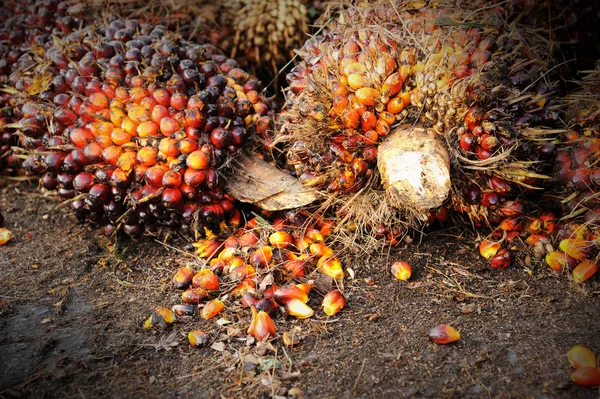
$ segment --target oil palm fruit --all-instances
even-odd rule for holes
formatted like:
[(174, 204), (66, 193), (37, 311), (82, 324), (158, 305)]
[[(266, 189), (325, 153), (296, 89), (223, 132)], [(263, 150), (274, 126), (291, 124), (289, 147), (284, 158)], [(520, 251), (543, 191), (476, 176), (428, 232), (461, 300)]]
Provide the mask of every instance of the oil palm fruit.
[(309, 39), (298, 53), (301, 62), (286, 76), (290, 86), (274, 140), (286, 152), (286, 164), (304, 185), (318, 190), (329, 198), (327, 205), (351, 228), (395, 243), (410, 224), (446, 220), (449, 208), (464, 216), (475, 226), (500, 223), (505, 216), (526, 213), (527, 195), (544, 187), (552, 168), (551, 158), (555, 151), (552, 142), (559, 132), (555, 127), (558, 119), (555, 87), (536, 78), (549, 66), (550, 55), (539, 44), (544, 42), (531, 35), (526, 43), (518, 32), (524, 27), (502, 22), (510, 19), (509, 11), (498, 7), (456, 8), (454, 2), (442, 1), (418, 7), (411, 1), (396, 2), (394, 8), (387, 2), (361, 2), (322, 17), (321, 22), (331, 20), (324, 32)]
[(120, 227), (128, 234), (153, 233), (160, 226), (188, 230), (193, 229), (202, 234), (208, 229), (217, 230), (224, 222), (239, 223), (240, 214), (231, 198), (220, 189), (219, 173), (255, 134), (254, 127), (259, 120), (269, 120), (269, 103), (258, 94), (260, 87), (258, 82), (212, 46), (189, 43), (160, 25), (155, 26), (132, 20), (116, 20), (107, 25), (92, 25), (49, 43), (43, 54), (13, 82), (17, 88), (42, 75), (45, 85), (23, 105), (21, 119), (18, 125), (22, 146), (32, 154), (23, 164), (31, 174), (44, 173), (40, 183), (47, 189), (56, 190), (60, 198), (69, 201), (78, 218), (104, 226), (108, 233)]

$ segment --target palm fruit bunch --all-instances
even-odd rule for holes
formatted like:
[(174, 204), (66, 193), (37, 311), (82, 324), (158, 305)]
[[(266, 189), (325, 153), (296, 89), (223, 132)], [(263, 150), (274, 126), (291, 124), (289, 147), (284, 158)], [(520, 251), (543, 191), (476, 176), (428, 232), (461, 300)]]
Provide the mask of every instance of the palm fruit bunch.
[(357, 3), (330, 16), (325, 14), (322, 21), (332, 18), (323, 34), (312, 37), (298, 53), (302, 61), (287, 76), (289, 87), (275, 140), (287, 153), (287, 165), (305, 185), (316, 189), (328, 198), (327, 203), (350, 229), (395, 241), (414, 221), (445, 221), (450, 209), (466, 216), (475, 227), (499, 222), (525, 213), (525, 194), (538, 191), (549, 178), (554, 147), (550, 142), (556, 134), (557, 107), (554, 86), (542, 79), (551, 59), (538, 43), (545, 43), (525, 27), (507, 23), (511, 17), (504, 8), (472, 4), (469, 9), (458, 9), (454, 2), (375, 1)]
[(22, 104), (20, 94), (39, 94), (39, 81), (32, 77), (21, 79), (23, 70), (30, 68), (35, 62), (36, 55), (43, 51), (44, 45), (51, 41), (53, 36), (58, 38), (63, 37), (71, 32), (83, 22), (82, 6), (68, 1), (50, 0), (34, 0), (20, 1), (10, 0), (3, 2), (0, 6), (0, 19), (3, 23), (0, 27), (0, 173), (16, 172), (19, 166), (18, 158), (13, 152), (11, 148), (17, 144), (17, 137), (11, 125), (18, 120), (19, 109)]
[(560, 272), (571, 270), (573, 282), (581, 283), (596, 273), (598, 267), (600, 223), (600, 200), (597, 195), (600, 184), (600, 168), (598, 164), (600, 151), (600, 61), (594, 71), (589, 71), (581, 83), (580, 89), (566, 97), (568, 127), (565, 133), (561, 135), (557, 145), (558, 151), (555, 161), (554, 177), (556, 186), (552, 193), (554, 201), (562, 205), (562, 217), (553, 239), (551, 250), (546, 256), (545, 261), (555, 271)]
[[(226, 238), (220, 237), (204, 238), (193, 245), (196, 255), (205, 260), (200, 270), (194, 270), (189, 266), (182, 267), (175, 274), (172, 280), (173, 287), (181, 291), (181, 303), (170, 308), (157, 307), (144, 324), (145, 328), (163, 328), (177, 321), (191, 321), (198, 316), (208, 321), (225, 310), (229, 311), (229, 319), (233, 319), (232, 312), (241, 307), (252, 309), (252, 319), (246, 325), (247, 333), (260, 341), (277, 335), (273, 319), (281, 312), (299, 319), (311, 318), (315, 313), (308, 303), (316, 280), (320, 280), (319, 290), (326, 293), (322, 301), (323, 312), (328, 316), (336, 315), (345, 305), (346, 299), (339, 290), (332, 289), (332, 282), (343, 280), (344, 270), (340, 260), (325, 242), (332, 231), (332, 222), (318, 217), (312, 217), (303, 211), (288, 212), (286, 217), (270, 217), (271, 223), (259, 216), (251, 219), (240, 229)], [(194, 331), (189, 334), (191, 346), (200, 346), (195, 343), (202, 333)]]
[(224, 11), (221, 25), (232, 26), (232, 35), (222, 44), (231, 51), (232, 57), (245, 60), (252, 71), (268, 78), (273, 78), (281, 68), (289, 62), (295, 54), (294, 49), (299, 48), (305, 40), (308, 29), (308, 11), (307, 2), (302, 0), (240, 0), (236, 1), (223, 1)]
[(107, 25), (91, 25), (48, 43), (14, 84), (17, 88), (29, 79), (39, 79), (39, 94), (30, 96), (21, 109), (22, 117), (18, 125), (21, 145), (29, 155), (23, 166), (33, 175), (41, 174), (41, 185), (48, 190), (56, 190), (60, 198), (68, 201), (78, 217), (104, 227), (109, 234), (120, 226), (128, 235), (155, 231), (159, 225), (203, 233), (204, 228), (215, 229), (223, 222), (238, 223), (240, 216), (231, 198), (219, 188), (219, 176), (246, 142), (250, 146), (259, 125), (264, 131), (268, 126), (270, 105), (259, 93), (260, 83), (212, 46), (189, 43), (160, 25), (154, 26), (134, 20), (116, 20)]

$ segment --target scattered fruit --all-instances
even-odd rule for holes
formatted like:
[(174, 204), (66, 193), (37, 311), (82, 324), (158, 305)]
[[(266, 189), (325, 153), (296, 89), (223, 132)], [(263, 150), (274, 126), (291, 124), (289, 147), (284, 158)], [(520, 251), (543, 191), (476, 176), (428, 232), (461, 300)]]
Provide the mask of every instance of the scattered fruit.
[(327, 315), (332, 316), (336, 314), (341, 311), (344, 307), (346, 303), (346, 299), (339, 290), (333, 290), (326, 294), (323, 300), (322, 304), (324, 311)]
[(596, 367), (597, 363), (596, 358), (593, 352), (589, 349), (581, 345), (577, 345), (570, 349), (567, 354), (568, 359), (570, 364), (576, 369), (587, 367)]
[(446, 344), (454, 342), (459, 340), (460, 336), (459, 332), (451, 326), (446, 324), (441, 324), (432, 328), (429, 333), (430, 338), (437, 344)]
[(403, 261), (397, 261), (392, 263), (391, 268), (392, 275), (397, 279), (402, 281), (406, 281), (411, 277), (412, 271), (411, 266), (407, 262)]

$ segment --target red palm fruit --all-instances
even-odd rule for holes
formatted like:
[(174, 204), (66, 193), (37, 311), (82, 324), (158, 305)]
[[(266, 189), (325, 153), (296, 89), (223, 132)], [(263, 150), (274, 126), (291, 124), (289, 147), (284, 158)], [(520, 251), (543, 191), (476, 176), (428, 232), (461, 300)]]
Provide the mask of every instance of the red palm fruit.
[(391, 268), (392, 275), (397, 279), (402, 281), (406, 281), (411, 277), (412, 271), (411, 266), (407, 262), (403, 261), (397, 261), (392, 263)]
[(338, 280), (343, 279), (344, 273), (341, 262), (336, 256), (332, 255), (325, 255), (320, 257), (317, 263), (317, 265), (323, 274)]
[(341, 116), (344, 111), (348, 106), (349, 102), (346, 96), (338, 95), (333, 98), (333, 109), (336, 115)]
[(375, 128), (377, 122), (377, 118), (374, 113), (370, 111), (367, 111), (361, 114), (361, 129), (366, 132), (367, 131)]
[(198, 287), (203, 288), (209, 290), (219, 290), (219, 282), (218, 278), (211, 270), (207, 269), (202, 269), (197, 273), (193, 276), (192, 283), (194, 287)]
[(250, 256), (250, 262), (253, 266), (258, 267), (267, 267), (271, 261), (273, 254), (271, 247), (267, 246), (262, 246), (253, 252)]
[(600, 367), (584, 367), (578, 369), (571, 374), (571, 380), (580, 385), (586, 387), (596, 387), (600, 386)]
[(206, 346), (209, 342), (210, 338), (208, 334), (200, 330), (196, 330), (188, 333), (188, 340), (191, 346), (196, 348), (197, 347), (202, 347)]
[(260, 341), (264, 340), (272, 336), (273, 338), (276, 334), (275, 326), (269, 314), (263, 311), (256, 312), (254, 309), (253, 314), (253, 319), (248, 329), (247, 333), (253, 336)]
[(472, 149), (474, 145), (476, 140), (474, 135), (470, 133), (465, 133), (460, 136), (460, 139), (459, 144), (462, 149), (466, 151), (472, 151)]
[(490, 192), (488, 193), (484, 193), (482, 197), (481, 204), (486, 207), (489, 208), (495, 208), (496, 206), (500, 201), (500, 199), (499, 195), (494, 192)]
[(296, 299), (305, 303), (309, 300), (307, 293), (301, 288), (295, 285), (288, 285), (277, 288), (272, 297), (280, 304), (284, 305), (292, 299)]
[(200, 314), (203, 319), (207, 320), (212, 318), (216, 316), (221, 313), (224, 309), (224, 303), (218, 299), (215, 299), (208, 302), (202, 309)]
[(131, 142), (131, 138), (132, 136), (120, 128), (116, 128), (111, 131), (110, 137), (114, 145), (119, 146), (121, 146), (127, 143)]
[(181, 191), (177, 188), (168, 188), (163, 191), (161, 198), (161, 202), (163, 206), (169, 209), (179, 209), (182, 204), (183, 197)]
[(172, 280), (172, 283), (176, 289), (184, 289), (188, 287), (192, 283), (192, 279), (194, 275), (193, 271), (187, 267), (182, 267), (177, 271)]
[(279, 288), (280, 287), (275, 284), (271, 284), (273, 285), (269, 285), (263, 292), (263, 298), (265, 298), (270, 299), (274, 297), (274, 294)]
[(322, 304), (325, 313), (329, 316), (333, 316), (343, 309), (346, 303), (346, 300), (339, 290), (334, 290), (327, 293), (324, 298)]
[(249, 292), (245, 292), (242, 296), (241, 301), (243, 307), (255, 307), (259, 301), (253, 293)]
[(5, 228), (0, 228), (0, 246), (6, 244), (12, 239), (13, 235), (11, 231)]
[(168, 188), (175, 188), (179, 187), (182, 183), (183, 181), (182, 177), (180, 173), (174, 170), (169, 170), (163, 175), (162, 184), (164, 186)]
[(570, 364), (576, 369), (588, 367), (597, 367), (597, 361), (595, 356), (593, 352), (589, 349), (585, 347), (580, 345), (576, 345), (569, 350), (567, 354), (568, 359)]
[(546, 263), (549, 265), (552, 270), (556, 272), (560, 272), (564, 270), (567, 263), (566, 254), (562, 252), (554, 251), (547, 254), (545, 258)]
[(306, 303), (298, 299), (294, 298), (286, 302), (285, 307), (288, 314), (295, 317), (299, 319), (303, 319), (313, 317), (314, 313), (313, 309), (309, 307)]
[(278, 248), (287, 248), (294, 243), (294, 239), (290, 234), (285, 231), (276, 231), (269, 236), (269, 242), (273, 247)]
[(492, 189), (496, 192), (500, 194), (506, 194), (510, 192), (511, 188), (510, 184), (500, 177), (494, 176), (490, 178), (489, 183)]
[(585, 260), (575, 267), (572, 272), (573, 276), (573, 281), (578, 284), (582, 283), (588, 279), (597, 272), (598, 268), (597, 264), (590, 260)]
[(450, 325), (444, 324), (439, 324), (431, 329), (429, 332), (429, 336), (435, 343), (440, 344), (446, 344), (454, 342), (460, 340), (460, 335), (458, 331)]
[(162, 182), (165, 171), (163, 167), (157, 166), (153, 166), (149, 168), (148, 168), (145, 173), (146, 182), (151, 185), (155, 187), (160, 187), (162, 186)]
[(501, 249), (496, 255), (491, 258), (491, 264), (492, 268), (496, 268), (497, 269), (501, 268), (505, 268), (511, 265), (514, 257), (511, 251), (507, 249)]
[(189, 288), (182, 293), (182, 301), (189, 304), (198, 304), (204, 300), (209, 297), (209, 292), (202, 288)]
[(159, 127), (155, 122), (151, 121), (144, 121), (146, 122), (141, 122), (137, 127), (136, 132), (138, 137), (142, 138), (146, 138), (151, 137), (158, 135)]
[(291, 260), (293, 261), (286, 262), (284, 267), (293, 277), (294, 278), (301, 278), (305, 276), (306, 272), (304, 265), (305, 265), (305, 262), (301, 260)]
[(475, 107), (471, 107), (468, 111), (464, 119), (464, 126), (470, 131), (474, 131), (475, 127), (479, 125), (483, 119), (484, 115), (484, 111), (482, 109)]

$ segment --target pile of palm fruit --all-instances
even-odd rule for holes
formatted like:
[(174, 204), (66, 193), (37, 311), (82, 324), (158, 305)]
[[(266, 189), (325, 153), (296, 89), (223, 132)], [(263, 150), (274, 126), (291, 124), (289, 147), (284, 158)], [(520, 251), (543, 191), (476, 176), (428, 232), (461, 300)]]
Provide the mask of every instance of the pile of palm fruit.
[(572, 271), (572, 279), (577, 283), (585, 281), (598, 271), (597, 259), (599, 254), (598, 237), (600, 230), (600, 200), (597, 189), (600, 185), (600, 165), (598, 165), (600, 150), (600, 63), (596, 63), (596, 70), (588, 72), (581, 83), (581, 88), (566, 97), (568, 129), (560, 138), (558, 154), (555, 159), (555, 175), (556, 187), (552, 194), (561, 201), (563, 216), (556, 234), (553, 238), (557, 250), (547, 253), (546, 262), (556, 272)]
[[(276, 218), (270, 223), (261, 217), (254, 217), (225, 240), (216, 237), (203, 239), (194, 244), (197, 256), (203, 259), (204, 266), (196, 272), (191, 266), (181, 267), (171, 280), (175, 289), (182, 290), (181, 303), (170, 308), (156, 307), (143, 326), (148, 329), (158, 327), (162, 328), (177, 321), (190, 321), (199, 317), (208, 321), (227, 309), (251, 308), (253, 320), (247, 324), (247, 333), (260, 340), (276, 336), (276, 329), (273, 320), (280, 312), (298, 319), (311, 318), (316, 313), (308, 304), (316, 280), (320, 280), (320, 287), (315, 291), (323, 291), (324, 286), (330, 287), (322, 300), (323, 311), (327, 317), (335, 315), (344, 308), (346, 300), (340, 290), (332, 288), (334, 282), (340, 284), (345, 275), (342, 263), (325, 241), (332, 231), (332, 222), (321, 218), (315, 219), (304, 212), (289, 212), (286, 218)], [(208, 343), (208, 336), (201, 329), (189, 333), (189, 339), (192, 346), (202, 346)], [(292, 337), (289, 330), (283, 335), (286, 346), (299, 342), (299, 337)]]
[[(289, 0), (236, 2), (225, 19), (237, 33), (226, 32), (222, 22), (193, 24), (188, 17), (160, 25), (167, 18), (142, 8), (137, 19), (97, 19), (93, 11), (84, 20), (81, 5), (42, 0), (23, 7), (8, 1), (0, 10), (8, 19), (0, 36), (0, 86), (0, 169), (16, 168), (19, 159), (23, 169), (70, 206), (79, 220), (103, 227), (106, 233), (154, 234), (164, 227), (195, 234), (197, 255), (204, 260), (200, 269), (182, 268), (172, 280), (185, 302), (170, 309), (158, 307), (145, 324), (148, 329), (199, 315), (208, 320), (221, 312), (226, 305), (253, 307), (253, 317), (247, 332), (259, 340), (275, 335), (274, 317), (279, 306), (300, 319), (314, 315), (307, 303), (313, 282), (323, 276), (330, 286), (324, 302), (325, 313), (332, 316), (343, 307), (344, 296), (332, 286), (344, 278), (344, 268), (329, 243), (336, 241), (370, 251), (382, 244), (395, 244), (413, 228), (453, 219), (481, 229), (496, 228), (478, 248), (496, 269), (512, 264), (521, 239), (556, 270), (572, 266), (575, 281), (583, 281), (596, 271), (598, 203), (597, 135), (598, 73), (590, 74), (583, 92), (571, 96), (570, 127), (565, 130), (555, 83), (547, 74), (554, 66), (546, 41), (534, 31), (515, 22), (510, 10), (480, 1), (460, 9), (452, 1), (368, 1), (328, 9), (318, 22), (324, 29), (301, 46), (298, 39), (305, 23), (304, 3)], [(265, 213), (263, 218), (252, 218), (226, 189), (223, 176), (239, 174), (241, 153), (251, 153), (277, 165), (322, 200), (307, 210)], [(281, 67), (296, 51), (300, 61), (287, 75), (286, 103), (276, 116), (258, 81), (226, 53), (241, 55), (247, 63)], [(558, 196), (566, 209), (544, 208)], [(189, 342), (206, 342), (201, 332), (193, 332)], [(555, 197), (540, 202), (542, 191)], [(225, 44), (226, 54), (210, 43)]]

